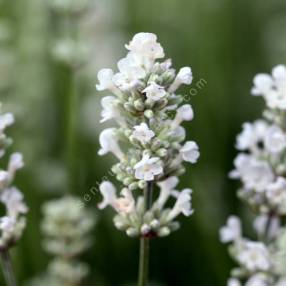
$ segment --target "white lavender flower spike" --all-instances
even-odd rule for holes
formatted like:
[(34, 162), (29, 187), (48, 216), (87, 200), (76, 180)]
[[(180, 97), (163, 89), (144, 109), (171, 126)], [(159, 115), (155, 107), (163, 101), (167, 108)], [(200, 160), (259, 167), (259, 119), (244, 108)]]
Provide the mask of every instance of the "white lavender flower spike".
[[(22, 153), (14, 153), (10, 155), (7, 170), (0, 170), (0, 202), (5, 208), (5, 214), (0, 217), (0, 256), (2, 263), (3, 271), (7, 285), (16, 285), (16, 280), (10, 259), (9, 252), (10, 248), (16, 245), (21, 238), (26, 225), (26, 221), (25, 214), (29, 211), (24, 201), (24, 195), (12, 184), (16, 175), (16, 172), (24, 166)], [(5, 132), (7, 127), (14, 123), (14, 116), (10, 113), (0, 113), (0, 158), (6, 153), (6, 149), (12, 142), (12, 140), (6, 136)]]
[(242, 236), (240, 219), (232, 215), (227, 221), (227, 225), (221, 228), (220, 235), (222, 243), (230, 243), (230, 253), (239, 266), (232, 271), (232, 276), (228, 281), (228, 286), (237, 286), (241, 285), (252, 286), (280, 286), (285, 285), (286, 273), (285, 265), (286, 257), (286, 225), (282, 219), (286, 213), (286, 165), (285, 161), (286, 147), (285, 117), (286, 101), (286, 67), (281, 65), (274, 68), (271, 75), (265, 74), (259, 74), (254, 79), (253, 95), (262, 95), (267, 105), (263, 118), (251, 123), (243, 123), (243, 130), (237, 137), (236, 147), (240, 152), (234, 160), (235, 169), (229, 174), (232, 179), (240, 179), (243, 185), (238, 192), (239, 197), (254, 211), (255, 217), (253, 225), (257, 235), (257, 240), (250, 240)]
[[(101, 148), (98, 154), (103, 155), (110, 152), (120, 161), (111, 168), (117, 179), (124, 185), (120, 196), (116, 195), (117, 191), (110, 182), (103, 182), (99, 188), (104, 198), (98, 207), (102, 209), (109, 205), (115, 210), (116, 214), (114, 221), (116, 227), (132, 237), (141, 237), (143, 250), (149, 238), (165, 236), (178, 229), (177, 217), (181, 214), (189, 217), (193, 212), (191, 202), (191, 189), (186, 189), (180, 192), (174, 189), (178, 183), (178, 176), (184, 173), (183, 162), (197, 163), (199, 155), (199, 147), (193, 140), (184, 143), (185, 131), (181, 124), (185, 121), (191, 121), (195, 115), (190, 104), (182, 104), (184, 97), (174, 94), (181, 84), (192, 84), (192, 72), (190, 67), (181, 68), (177, 76), (170, 60), (159, 62), (165, 55), (164, 51), (155, 34), (149, 33), (139, 33), (125, 46), (128, 50), (127, 56), (118, 62), (119, 73), (108, 69), (103, 69), (98, 74), (97, 90), (101, 91), (106, 90), (114, 94), (103, 98), (102, 122), (112, 119), (117, 123), (118, 127), (103, 130), (99, 138)], [(174, 206), (170, 210), (167, 206), (167, 201), (175, 199)], [(161, 189), (160, 194), (153, 195), (152, 191), (157, 185)], [(141, 274), (139, 281), (143, 279)]]
[(43, 206), (43, 211), (44, 215), (42, 223), (42, 230), (45, 237), (43, 245), (46, 251), (53, 256), (52, 260), (49, 262), (47, 270), (43, 275), (33, 280), (31, 285), (42, 285), (46, 286), (51, 285), (69, 285), (80, 286), (89, 273), (89, 268), (87, 264), (80, 261), (79, 256), (91, 246), (92, 242), (90, 235), (90, 233), (95, 223), (95, 219), (94, 214), (87, 209), (82, 203), (80, 199), (72, 196), (65, 196), (65, 197), (47, 202)]

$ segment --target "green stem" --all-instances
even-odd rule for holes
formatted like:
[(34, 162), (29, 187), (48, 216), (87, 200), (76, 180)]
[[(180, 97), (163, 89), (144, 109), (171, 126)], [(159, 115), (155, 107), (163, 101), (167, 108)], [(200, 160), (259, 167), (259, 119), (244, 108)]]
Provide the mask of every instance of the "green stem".
[(0, 253), (2, 267), (4, 276), (7, 286), (17, 286), (16, 280), (15, 278), (13, 269), (10, 256), (8, 250), (2, 250)]
[[(139, 265), (138, 286), (147, 286), (148, 284), (149, 268), (150, 238), (148, 237), (141, 237), (140, 240), (140, 248)], [(153, 182), (148, 182), (148, 184), (145, 190), (144, 191), (145, 211), (151, 208), (152, 202)]]

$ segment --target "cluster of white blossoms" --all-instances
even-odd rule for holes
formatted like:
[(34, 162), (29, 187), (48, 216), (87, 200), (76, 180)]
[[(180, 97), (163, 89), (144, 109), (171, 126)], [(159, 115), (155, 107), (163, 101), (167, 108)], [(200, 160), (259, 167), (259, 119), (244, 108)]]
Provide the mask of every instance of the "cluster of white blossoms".
[[(23, 200), (23, 195), (13, 184), (16, 172), (24, 166), (22, 154), (18, 153), (12, 153), (8, 162), (8, 167), (5, 169), (0, 168), (0, 202), (6, 209), (5, 215), (0, 217), (0, 250), (6, 250), (13, 246), (21, 237), (26, 224), (25, 218), (23, 215), (27, 213), (28, 210), (26, 205)], [(5, 129), (14, 123), (14, 116), (10, 113), (0, 113), (0, 158), (4, 157), (7, 147), (13, 142), (5, 133)]]
[(49, 264), (47, 273), (42, 277), (40, 277), (33, 281), (32, 285), (74, 286), (81, 285), (82, 280), (88, 275), (89, 271), (87, 264), (83, 263), (78, 259), (80, 255), (91, 246), (92, 240), (90, 233), (95, 223), (94, 215), (82, 205), (80, 199), (71, 196), (67, 196), (60, 199), (56, 199), (52, 201), (48, 202), (43, 205), (43, 209), (44, 217), (42, 223), (42, 230), (45, 236), (43, 245), (46, 251), (54, 257)]
[[(181, 68), (177, 74), (172, 67), (170, 59), (158, 62), (165, 57), (163, 48), (157, 41), (157, 35), (150, 33), (137, 33), (126, 47), (129, 52), (126, 57), (120, 60), (117, 65), (120, 72), (115, 73), (110, 69), (99, 70), (98, 77), (99, 82), (96, 86), (99, 91), (107, 91), (113, 94), (103, 97), (101, 103), (103, 109), (101, 123), (112, 119), (116, 121), (119, 126), (112, 128), (108, 128), (102, 131), (99, 137), (100, 146), (99, 155), (110, 153), (114, 155), (119, 162), (112, 167), (112, 171), (123, 186), (119, 195), (114, 185), (108, 181), (104, 181), (100, 186), (100, 191), (103, 196), (103, 200), (98, 207), (102, 209), (110, 205), (117, 213), (114, 221), (117, 228), (124, 231), (130, 236), (165, 236), (179, 227), (175, 220), (180, 213), (188, 216), (193, 213), (191, 202), (192, 189), (177, 190), (178, 176), (184, 173), (183, 162), (197, 163), (199, 155), (199, 149), (197, 144), (193, 141), (184, 142), (186, 135), (185, 129), (180, 125), (185, 121), (191, 121), (194, 116), (193, 110), (190, 104), (182, 104), (183, 96), (174, 94), (182, 84), (190, 85), (193, 78), (191, 68), (187, 67)], [(150, 198), (155, 200), (146, 212), (144, 205), (143, 190), (151, 186), (160, 188), (158, 195)], [(166, 207), (168, 199), (176, 200), (172, 208)]]
[(267, 107), (263, 114), (263, 118), (252, 123), (244, 123), (242, 132), (237, 136), (236, 147), (240, 152), (234, 160), (235, 169), (230, 173), (230, 177), (241, 180), (242, 186), (238, 191), (238, 195), (253, 211), (256, 216), (253, 224), (257, 234), (257, 241), (251, 241), (242, 237), (241, 230), (241, 223), (238, 217), (232, 216), (228, 219), (227, 224), (220, 231), (221, 240), (225, 243), (231, 243), (230, 250), (231, 255), (240, 266), (232, 271), (232, 278), (228, 281), (229, 286), (245, 285), (250, 286), (286, 286), (286, 271), (285, 267), (286, 253), (281, 244), (286, 245), (286, 231), (282, 219), (286, 213), (286, 166), (285, 162), (286, 146), (285, 110), (286, 106), (286, 66), (279, 65), (273, 69), (272, 76), (265, 74), (259, 74), (254, 79), (253, 95), (262, 95), (266, 102)]

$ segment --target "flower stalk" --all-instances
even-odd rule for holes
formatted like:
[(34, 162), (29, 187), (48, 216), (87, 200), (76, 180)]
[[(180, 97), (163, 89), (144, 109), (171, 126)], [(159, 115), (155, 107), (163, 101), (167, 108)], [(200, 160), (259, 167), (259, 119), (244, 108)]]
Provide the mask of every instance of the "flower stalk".
[(13, 269), (10, 255), (8, 251), (9, 250), (2, 250), (0, 253), (1, 263), (4, 276), (7, 286), (17, 286), (16, 280)]
[[(140, 239), (140, 246), (139, 263), (138, 284), (138, 286), (144, 286), (148, 285), (149, 267), (150, 247), (150, 237), (148, 236), (142, 236)], [(145, 211), (149, 210), (150, 209), (152, 204), (153, 186), (153, 182), (148, 182), (146, 189), (144, 191)]]

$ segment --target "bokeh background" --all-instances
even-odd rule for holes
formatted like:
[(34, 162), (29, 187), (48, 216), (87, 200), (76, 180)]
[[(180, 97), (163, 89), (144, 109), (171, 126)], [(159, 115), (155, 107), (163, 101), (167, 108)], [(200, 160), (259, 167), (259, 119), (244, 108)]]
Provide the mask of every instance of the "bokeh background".
[[(27, 229), (23, 239), (12, 254), (21, 286), (45, 269), (49, 258), (41, 248), (41, 203), (69, 192), (83, 198), (107, 174), (112, 161), (111, 157), (100, 158), (97, 154), (99, 133), (104, 127), (99, 125), (100, 97), (95, 88), (97, 70), (104, 67), (115, 67), (118, 59), (125, 55), (124, 45), (132, 38), (133, 34), (141, 31), (156, 33), (166, 52), (177, 68), (188, 65), (193, 69), (195, 95), (190, 97), (196, 116), (194, 121), (186, 126), (189, 138), (197, 141), (201, 150), (201, 158), (196, 166), (187, 166), (187, 173), (183, 176), (181, 185), (194, 188), (193, 204), (196, 211), (192, 218), (182, 219), (182, 228), (167, 238), (152, 241), (151, 279), (155, 285), (213, 286), (224, 285), (232, 264), (228, 257), (226, 248), (218, 241), (218, 230), (230, 213), (241, 214), (247, 222), (250, 214), (237, 199), (235, 194), (238, 184), (229, 180), (227, 176), (232, 167), (232, 161), (235, 155), (234, 140), (241, 127), (242, 122), (254, 119), (260, 115), (263, 105), (262, 100), (250, 96), (253, 75), (260, 71), (267, 72), (277, 63), (286, 63), (286, 2), (282, 0), (265, 1), (257, 0), (155, 0), (28, 0), (22, 1), (0, 0), (0, 95), (4, 110), (14, 112), (17, 122), (9, 131), (14, 140), (13, 149), (25, 153), (26, 169), (20, 172), (16, 183), (23, 191), (30, 209)], [(134, 285), (137, 274), (138, 241), (130, 238), (115, 229), (112, 224), (112, 211), (97, 212), (96, 204), (100, 198), (96, 195), (86, 198), (98, 222), (93, 234), (95, 239), (93, 247), (83, 259), (89, 262), (92, 271), (87, 285), (107, 286)], [(202, 78), (207, 83), (202, 86), (195, 86)], [(188, 86), (184, 91), (188, 94)]]

